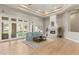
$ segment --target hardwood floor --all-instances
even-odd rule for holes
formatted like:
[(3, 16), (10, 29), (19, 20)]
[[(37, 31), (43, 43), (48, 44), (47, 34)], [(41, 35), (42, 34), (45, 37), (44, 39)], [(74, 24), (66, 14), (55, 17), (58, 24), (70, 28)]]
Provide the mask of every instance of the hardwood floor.
[(56, 39), (45, 46), (43, 47), (34, 49), (30, 47), (29, 46), (24, 44), (22, 41), (22, 40), (11, 41), (5, 42), (0, 43), (0, 54), (3, 55), (74, 55), (79, 54), (79, 43), (74, 42), (67, 39), (62, 39), (64, 38), (60, 39), (58, 38)]

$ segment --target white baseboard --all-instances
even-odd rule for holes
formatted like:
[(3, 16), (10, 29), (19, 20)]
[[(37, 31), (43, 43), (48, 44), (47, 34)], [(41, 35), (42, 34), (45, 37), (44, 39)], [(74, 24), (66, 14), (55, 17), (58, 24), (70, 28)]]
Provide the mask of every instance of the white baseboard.
[(74, 42), (79, 43), (79, 40), (76, 40), (66, 37), (65, 38)]

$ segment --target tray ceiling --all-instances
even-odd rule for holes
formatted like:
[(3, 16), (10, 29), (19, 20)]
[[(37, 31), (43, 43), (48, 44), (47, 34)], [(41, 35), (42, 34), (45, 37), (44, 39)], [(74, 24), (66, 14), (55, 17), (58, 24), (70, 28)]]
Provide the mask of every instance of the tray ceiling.
[(42, 17), (46, 17), (53, 13), (58, 13), (62, 12), (67, 9), (70, 5), (68, 4), (6, 4), (6, 6), (17, 9), (22, 11), (31, 13)]

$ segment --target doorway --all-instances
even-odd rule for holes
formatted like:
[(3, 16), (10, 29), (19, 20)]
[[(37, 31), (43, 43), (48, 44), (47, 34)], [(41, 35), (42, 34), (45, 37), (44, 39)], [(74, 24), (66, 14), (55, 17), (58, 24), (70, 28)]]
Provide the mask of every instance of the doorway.
[(11, 36), (12, 38), (16, 38), (16, 23), (12, 23), (12, 31)]

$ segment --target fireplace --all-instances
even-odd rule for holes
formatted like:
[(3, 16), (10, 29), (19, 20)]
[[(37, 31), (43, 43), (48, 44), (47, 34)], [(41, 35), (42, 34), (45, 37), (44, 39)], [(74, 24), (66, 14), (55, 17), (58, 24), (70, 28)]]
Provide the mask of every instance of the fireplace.
[(50, 31), (50, 34), (55, 34), (55, 31)]

